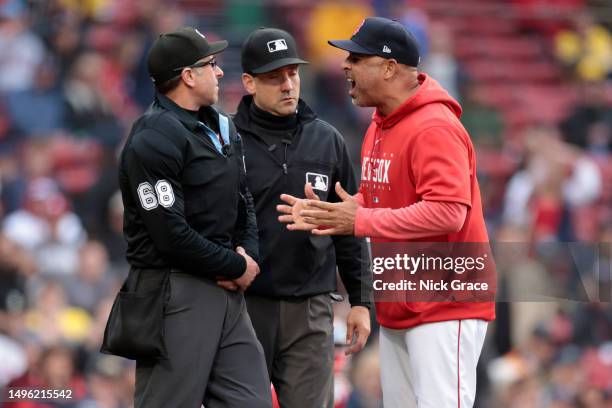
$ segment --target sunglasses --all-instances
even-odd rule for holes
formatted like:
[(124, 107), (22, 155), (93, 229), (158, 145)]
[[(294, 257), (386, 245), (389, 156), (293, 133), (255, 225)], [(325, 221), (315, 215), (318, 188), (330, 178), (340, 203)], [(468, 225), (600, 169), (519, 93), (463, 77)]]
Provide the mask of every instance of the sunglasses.
[(184, 69), (185, 68), (193, 68), (206, 67), (204, 66), (210, 65), (213, 70), (215, 70), (215, 69), (218, 65), (216, 58), (212, 58), (212, 59), (208, 61), (200, 62), (190, 65), (177, 68), (176, 68), (172, 71), (180, 71)]

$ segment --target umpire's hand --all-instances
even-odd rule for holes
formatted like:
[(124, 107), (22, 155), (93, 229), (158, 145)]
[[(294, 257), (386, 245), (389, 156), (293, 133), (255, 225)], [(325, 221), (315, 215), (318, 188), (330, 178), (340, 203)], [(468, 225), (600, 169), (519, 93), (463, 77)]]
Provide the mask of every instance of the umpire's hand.
[(242, 276), (236, 279), (232, 280), (218, 280), (217, 284), (227, 290), (231, 290), (233, 291), (238, 290), (245, 291), (251, 284), (255, 278), (260, 272), (260, 269), (256, 262), (245, 252), (244, 248), (239, 246), (236, 248), (236, 252), (245, 258), (247, 264), (245, 271)]
[(347, 318), (347, 333), (346, 340), (348, 348), (345, 351), (345, 355), (353, 354), (363, 349), (371, 332), (370, 321), (370, 313), (369, 309), (363, 306), (353, 306)]

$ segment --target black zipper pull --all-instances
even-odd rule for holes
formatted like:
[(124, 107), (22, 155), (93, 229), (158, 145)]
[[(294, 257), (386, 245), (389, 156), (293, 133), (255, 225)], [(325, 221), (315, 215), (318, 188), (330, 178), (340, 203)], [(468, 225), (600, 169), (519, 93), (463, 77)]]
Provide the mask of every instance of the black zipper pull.
[(283, 174), (286, 175), (288, 174), (288, 168), (286, 163), (283, 163), (282, 166), (283, 170)]

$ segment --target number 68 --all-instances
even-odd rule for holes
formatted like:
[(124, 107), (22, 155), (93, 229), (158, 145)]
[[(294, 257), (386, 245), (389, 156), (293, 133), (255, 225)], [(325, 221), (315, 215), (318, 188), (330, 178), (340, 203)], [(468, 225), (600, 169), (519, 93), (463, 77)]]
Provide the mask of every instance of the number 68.
[(166, 208), (170, 207), (175, 203), (175, 198), (171, 184), (165, 180), (160, 180), (156, 182), (154, 190), (150, 183), (146, 182), (140, 183), (137, 189), (138, 197), (143, 208), (148, 211), (157, 208), (159, 204)]

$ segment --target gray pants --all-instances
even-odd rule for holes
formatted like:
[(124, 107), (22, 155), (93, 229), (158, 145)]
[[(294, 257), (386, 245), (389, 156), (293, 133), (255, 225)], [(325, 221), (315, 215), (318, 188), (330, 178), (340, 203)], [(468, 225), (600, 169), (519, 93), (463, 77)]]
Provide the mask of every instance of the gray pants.
[[(200, 408), (203, 403), (208, 408), (272, 408), (270, 384), (266, 371), (263, 350), (256, 337), (241, 293), (227, 291), (208, 280), (182, 273), (172, 273), (170, 277), (170, 296), (165, 315), (165, 340), (169, 358), (160, 362), (137, 361), (135, 399), (135, 408)], [(151, 278), (143, 274), (138, 283), (138, 291), (145, 290), (147, 285), (154, 285)]]
[(296, 301), (281, 300), (247, 294), (247, 305), (255, 330), (264, 350), (270, 379), (274, 385), (281, 408), (333, 408), (333, 366), (334, 356), (333, 333), (333, 315), (331, 299), (327, 293)]

